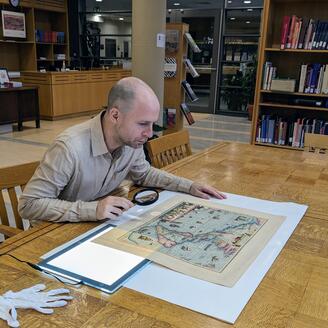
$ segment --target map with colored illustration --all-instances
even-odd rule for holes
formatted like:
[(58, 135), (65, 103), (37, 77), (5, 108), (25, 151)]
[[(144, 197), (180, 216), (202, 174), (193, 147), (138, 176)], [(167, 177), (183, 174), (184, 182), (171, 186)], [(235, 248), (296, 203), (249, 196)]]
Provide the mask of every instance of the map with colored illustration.
[(182, 201), (146, 223), (131, 230), (120, 237), (119, 241), (127, 243), (161, 253), (202, 268), (217, 272), (221, 272), (251, 238), (264, 226), (268, 219), (252, 216), (192, 203), (187, 201)]

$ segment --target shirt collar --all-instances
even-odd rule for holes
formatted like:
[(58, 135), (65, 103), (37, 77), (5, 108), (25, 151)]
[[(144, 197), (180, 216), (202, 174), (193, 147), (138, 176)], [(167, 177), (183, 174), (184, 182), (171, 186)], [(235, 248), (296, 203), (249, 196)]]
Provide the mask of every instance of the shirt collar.
[[(96, 116), (95, 117), (91, 119), (91, 135), (92, 153), (94, 157), (102, 155), (108, 155), (112, 158), (113, 157), (111, 153), (108, 150), (107, 146), (105, 142), (105, 138), (103, 132), (101, 120), (106, 111), (107, 110), (104, 110)], [(119, 157), (123, 154), (124, 150), (125, 146), (118, 148), (114, 153), (114, 157)]]
[(91, 135), (92, 153), (94, 157), (101, 155), (103, 155), (109, 153), (106, 145), (101, 122), (102, 117), (105, 113), (105, 111), (103, 111), (100, 113), (91, 120)]

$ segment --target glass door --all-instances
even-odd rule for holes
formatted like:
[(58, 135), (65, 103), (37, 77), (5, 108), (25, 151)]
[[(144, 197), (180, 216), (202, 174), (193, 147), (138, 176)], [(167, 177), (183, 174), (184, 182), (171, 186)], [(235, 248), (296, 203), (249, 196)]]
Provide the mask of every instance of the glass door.
[[(227, 1), (224, 11), (223, 24), (223, 32), (221, 42), (222, 45), (220, 53), (220, 76), (218, 86), (218, 99), (216, 114), (242, 115), (247, 115), (247, 105), (253, 101), (255, 88), (257, 60), (258, 44), (260, 34), (261, 13), (262, 7), (248, 7), (252, 5), (240, 1), (238, 7), (230, 1)], [(255, 5), (261, 5), (260, 1)]]
[(197, 44), (201, 51), (200, 53), (193, 53), (189, 46), (188, 53), (188, 57), (199, 74), (199, 77), (194, 78), (187, 72), (187, 80), (199, 99), (197, 101), (193, 102), (186, 98), (188, 106), (192, 112), (210, 113), (214, 113), (215, 109), (215, 102), (217, 86), (218, 61), (219, 31), (220, 30), (221, 10), (217, 9), (212, 10), (191, 10), (185, 11), (181, 22), (187, 23), (189, 26), (189, 31)]

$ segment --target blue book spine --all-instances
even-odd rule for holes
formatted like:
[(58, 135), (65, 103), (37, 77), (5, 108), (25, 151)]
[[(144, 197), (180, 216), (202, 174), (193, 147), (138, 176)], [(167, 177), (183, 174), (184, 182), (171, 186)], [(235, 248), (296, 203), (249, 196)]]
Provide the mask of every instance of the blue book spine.
[(306, 93), (310, 93), (310, 85), (313, 73), (313, 70), (312, 65), (308, 65), (307, 70), (305, 83), (305, 87), (304, 92)]
[(268, 143), (274, 143), (274, 131), (275, 121), (274, 119), (270, 119), (268, 122)]
[(316, 63), (317, 64), (313, 64), (313, 70), (310, 82), (310, 93), (314, 93), (318, 83), (318, 79), (320, 71), (321, 65)]
[(262, 115), (261, 125), (261, 129), (260, 142), (265, 142), (265, 115)]

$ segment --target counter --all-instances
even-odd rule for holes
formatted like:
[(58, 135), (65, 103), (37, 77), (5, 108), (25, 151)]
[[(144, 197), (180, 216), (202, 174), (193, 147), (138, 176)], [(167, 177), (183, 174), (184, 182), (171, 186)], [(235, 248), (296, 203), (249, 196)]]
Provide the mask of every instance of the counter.
[(61, 72), (44, 72), (46, 73), (27, 71), (21, 73), (21, 80), (24, 85), (39, 85), (39, 101), (40, 115), (42, 119), (47, 119), (52, 120), (89, 113), (97, 112), (107, 105), (107, 101), (108, 93), (112, 86), (120, 79), (131, 75), (131, 70), (115, 69), (108, 70), (75, 71)]

